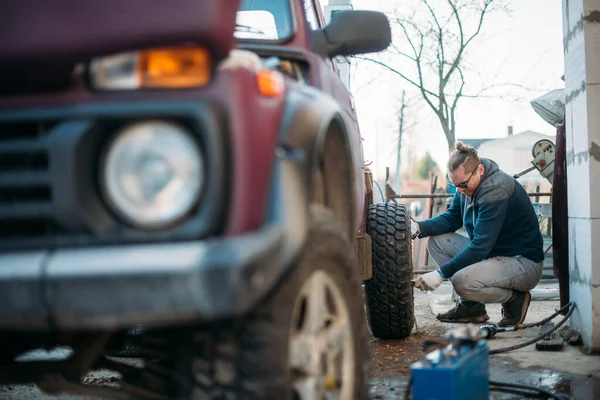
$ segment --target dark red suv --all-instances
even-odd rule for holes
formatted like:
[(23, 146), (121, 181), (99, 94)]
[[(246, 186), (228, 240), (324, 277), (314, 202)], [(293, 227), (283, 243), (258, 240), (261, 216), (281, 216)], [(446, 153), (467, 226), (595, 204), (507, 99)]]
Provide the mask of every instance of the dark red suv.
[[(391, 41), (389, 21), (383, 14), (369, 11), (339, 11), (326, 26), (318, 0), (185, 0), (175, 2), (121, 1), (3, 1), (0, 8), (0, 239), (0, 383), (36, 382), (46, 392), (73, 392), (113, 398), (257, 399), (365, 398), (366, 394), (368, 346), (362, 287), (364, 280), (371, 331), (377, 337), (406, 337), (413, 325), (410, 242), (410, 227), (405, 207), (393, 203), (372, 205), (372, 177), (362, 158), (362, 142), (352, 99), (339, 74), (333, 58), (383, 50)], [(142, 364), (135, 367), (105, 356), (107, 348), (123, 339), (133, 326), (145, 329), (137, 344)], [(29, 350), (65, 345), (74, 348), (69, 359), (34, 363), (15, 362), (15, 358)], [(81, 384), (82, 375), (98, 367), (119, 372), (122, 378), (118, 389)]]

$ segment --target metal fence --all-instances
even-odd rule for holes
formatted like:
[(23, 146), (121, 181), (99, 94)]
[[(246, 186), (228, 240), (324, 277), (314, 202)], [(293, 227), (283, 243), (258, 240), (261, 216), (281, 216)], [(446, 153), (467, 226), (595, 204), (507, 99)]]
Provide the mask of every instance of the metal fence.
[[(386, 182), (385, 193), (385, 202), (392, 201), (414, 199), (421, 199), (429, 200), (426, 218), (433, 218), (434, 199), (452, 199), (455, 193), (434, 193), (436, 185), (432, 178), (431, 193), (405, 194), (396, 194), (392, 188)], [(551, 200), (552, 192), (543, 192), (537, 191), (526, 193), (532, 198), (532, 203), (538, 217), (550, 221), (552, 205)], [(424, 248), (418, 249), (417, 253), (421, 253), (414, 259), (414, 263), (420, 266), (412, 272), (416, 275), (429, 272), (433, 269), (427, 269), (428, 263), (428, 256), (426, 246), (422, 245)], [(545, 247), (544, 254), (548, 254), (551, 248), (551, 224), (549, 221), (546, 226), (544, 237), (544, 243)], [(545, 273), (545, 277), (554, 277), (553, 268), (550, 256), (548, 259), (551, 263), (545, 262), (543, 267), (544, 271), (550, 271), (550, 274)], [(545, 197), (550, 197), (549, 203), (538, 203), (539, 199)], [(413, 249), (413, 257), (415, 257), (415, 249)], [(423, 262), (418, 262), (420, 258)], [(424, 266), (425, 268), (419, 268)]]

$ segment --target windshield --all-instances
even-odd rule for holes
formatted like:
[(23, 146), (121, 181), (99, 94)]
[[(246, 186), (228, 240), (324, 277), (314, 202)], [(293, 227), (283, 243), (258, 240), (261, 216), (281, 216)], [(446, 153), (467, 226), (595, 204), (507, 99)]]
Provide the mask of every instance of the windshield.
[(234, 36), (239, 39), (281, 40), (289, 38), (293, 32), (293, 27), (290, 9), (290, 4), (289, 0), (242, 0), (241, 5), (236, 18), (236, 29)]

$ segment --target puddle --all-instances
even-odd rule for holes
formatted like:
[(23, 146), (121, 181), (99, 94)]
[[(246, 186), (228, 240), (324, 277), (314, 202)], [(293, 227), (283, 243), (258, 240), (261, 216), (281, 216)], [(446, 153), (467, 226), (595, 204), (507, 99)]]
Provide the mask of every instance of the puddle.
[(577, 376), (558, 383), (556, 387), (559, 393), (568, 394), (577, 400), (600, 399), (600, 379), (592, 377), (585, 377)]
[[(539, 368), (534, 368), (520, 369), (505, 360), (495, 359), (490, 359), (490, 374), (492, 379), (498, 381), (522, 384), (533, 386), (555, 393), (565, 394), (576, 400), (591, 400), (600, 399), (600, 378), (590, 375), (569, 374), (556, 371)], [(497, 398), (507, 399), (516, 397), (506, 397), (502, 396)]]

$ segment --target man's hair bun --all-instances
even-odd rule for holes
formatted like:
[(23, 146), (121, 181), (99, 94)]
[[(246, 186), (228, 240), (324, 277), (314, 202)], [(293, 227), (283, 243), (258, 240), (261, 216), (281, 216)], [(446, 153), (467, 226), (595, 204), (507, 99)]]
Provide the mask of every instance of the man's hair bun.
[(474, 147), (468, 145), (461, 142), (457, 141), (450, 152), (448, 163), (448, 172), (456, 171), (455, 170), (463, 164), (466, 170), (470, 170), (475, 168), (479, 165), (480, 161), (478, 154)]
[(459, 141), (454, 144), (453, 149), (455, 149), (462, 153), (466, 153), (477, 154), (477, 152), (474, 147), (467, 145), (462, 142)]

